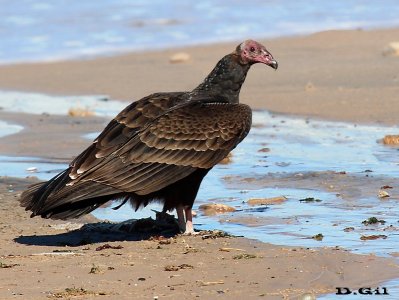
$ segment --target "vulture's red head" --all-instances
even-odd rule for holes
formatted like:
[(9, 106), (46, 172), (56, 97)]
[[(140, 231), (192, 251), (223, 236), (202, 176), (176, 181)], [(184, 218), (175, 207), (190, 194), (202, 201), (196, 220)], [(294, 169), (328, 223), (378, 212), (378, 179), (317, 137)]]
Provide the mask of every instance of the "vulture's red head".
[(278, 69), (278, 64), (269, 51), (261, 44), (253, 40), (247, 40), (237, 46), (236, 50), (236, 54), (239, 55), (241, 63), (245, 64), (249, 64), (262, 63), (267, 65), (275, 69)]

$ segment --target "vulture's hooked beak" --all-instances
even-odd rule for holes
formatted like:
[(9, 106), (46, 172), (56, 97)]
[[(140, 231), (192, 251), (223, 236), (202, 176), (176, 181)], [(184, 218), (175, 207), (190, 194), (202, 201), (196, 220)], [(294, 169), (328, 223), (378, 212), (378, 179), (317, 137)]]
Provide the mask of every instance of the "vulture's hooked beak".
[(271, 67), (276, 70), (278, 69), (278, 63), (277, 61), (273, 59), (273, 60), (270, 61), (268, 65)]
[(269, 52), (265, 49), (265, 48), (261, 50), (261, 54), (260, 54), (258, 59), (257, 61), (261, 63), (265, 64), (271, 67), (276, 70), (277, 70), (278, 66), (278, 62), (274, 59), (271, 53)]

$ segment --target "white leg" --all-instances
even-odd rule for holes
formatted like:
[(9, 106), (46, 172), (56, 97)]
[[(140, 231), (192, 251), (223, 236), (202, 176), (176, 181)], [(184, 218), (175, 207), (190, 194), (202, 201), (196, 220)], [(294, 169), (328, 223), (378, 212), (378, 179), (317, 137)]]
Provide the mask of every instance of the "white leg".
[(192, 217), (193, 219), (192, 210), (191, 208), (186, 208), (184, 209), (186, 218), (185, 230), (184, 234), (187, 235), (193, 235), (198, 234), (194, 231)]

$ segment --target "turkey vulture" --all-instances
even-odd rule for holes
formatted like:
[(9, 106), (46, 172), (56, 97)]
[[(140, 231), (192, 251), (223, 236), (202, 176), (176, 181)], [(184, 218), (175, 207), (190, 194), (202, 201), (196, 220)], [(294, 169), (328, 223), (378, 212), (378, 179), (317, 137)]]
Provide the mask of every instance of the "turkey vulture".
[(180, 228), (187, 234), (194, 233), (192, 221), (192, 207), (201, 183), (206, 174), (244, 139), (250, 129), (252, 116), (250, 107), (239, 103), (239, 92), (251, 65), (261, 62), (277, 70), (278, 64), (264, 46), (253, 40), (247, 40), (237, 46), (234, 52), (223, 57), (201, 84), (192, 91), (186, 92), (155, 93), (130, 104), (113, 119), (91, 145), (71, 162), (68, 168), (47, 182), (35, 184), (21, 195), (20, 205), (32, 211), (31, 218), (38, 215), (44, 218), (63, 219), (78, 217), (88, 213), (109, 201), (119, 199), (123, 204), (129, 201), (136, 210), (152, 201), (161, 201), (164, 212), (176, 209)]

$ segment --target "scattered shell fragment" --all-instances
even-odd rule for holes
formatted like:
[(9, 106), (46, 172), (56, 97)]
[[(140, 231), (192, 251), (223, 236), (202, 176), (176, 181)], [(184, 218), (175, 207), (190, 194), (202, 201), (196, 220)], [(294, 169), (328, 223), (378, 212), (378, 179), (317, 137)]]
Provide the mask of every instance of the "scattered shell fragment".
[(220, 213), (233, 212), (237, 210), (233, 207), (223, 204), (219, 204), (213, 203), (215, 204), (204, 204), (199, 206), (199, 209), (203, 211), (205, 215), (211, 215)]
[(181, 269), (194, 269), (194, 266), (193, 266), (189, 264), (182, 264), (178, 266), (172, 265), (168, 265), (164, 267), (164, 270), (167, 271), (177, 271)]
[(355, 228), (353, 227), (346, 227), (346, 229), (345, 227), (343, 231), (346, 232), (350, 232), (355, 230)]
[(299, 300), (315, 300), (317, 299), (315, 295), (311, 293), (305, 293), (299, 296)]
[(90, 270), (89, 273), (90, 274), (103, 274), (105, 273), (104, 270), (100, 269), (100, 267), (95, 265), (93, 265)]
[(388, 145), (399, 145), (399, 135), (386, 135), (383, 139), (383, 144)]
[(89, 108), (73, 107), (71, 107), (68, 111), (68, 115), (74, 117), (85, 117), (94, 116), (95, 114), (94, 112), (89, 110)]
[(201, 286), (207, 286), (220, 284), (224, 284), (224, 281), (223, 280), (213, 281), (207, 281), (197, 280), (197, 283)]
[(384, 48), (383, 53), (384, 56), (399, 56), (399, 42), (391, 42)]
[(180, 52), (176, 53), (169, 58), (169, 62), (172, 63), (180, 63), (188, 61), (191, 57), (188, 53), (183, 52)]
[(245, 251), (244, 249), (234, 248), (226, 247), (222, 247), (224, 248), (219, 248), (219, 251), (225, 252), (238, 251)]
[(245, 253), (243, 254), (234, 255), (233, 258), (234, 260), (243, 259), (251, 259), (256, 258), (259, 256), (252, 254)]
[(50, 298), (60, 299), (59, 298), (65, 299), (69, 299), (73, 298), (74, 299), (77, 297), (82, 300), (81, 296), (92, 295), (106, 295), (106, 293), (104, 292), (97, 292), (86, 290), (82, 288), (77, 288), (74, 287), (70, 288), (65, 288), (65, 290), (60, 292), (55, 292), (50, 294)]
[(362, 235), (360, 238), (360, 240), (372, 240), (381, 239), (385, 239), (388, 237), (385, 235), (371, 235), (365, 236), (367, 235)]
[(315, 89), (315, 87), (313, 83), (309, 81), (306, 85), (305, 87), (305, 91), (307, 92), (314, 91)]
[(252, 198), (248, 200), (247, 199), (247, 204), (250, 205), (254, 206), (257, 205), (267, 205), (276, 204), (280, 204), (286, 201), (287, 199), (286, 197), (282, 196), (276, 196), (278, 197), (264, 198)]
[(258, 152), (267, 153), (265, 152), (270, 152), (270, 148), (265, 147), (260, 149), (259, 148)]
[(380, 190), (378, 193), (378, 197), (382, 199), (382, 198), (386, 198), (390, 197), (389, 193), (388, 192), (384, 190)]
[(167, 271), (178, 271), (179, 269), (179, 267), (177, 266), (172, 265), (168, 265), (164, 267), (164, 270)]

